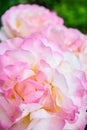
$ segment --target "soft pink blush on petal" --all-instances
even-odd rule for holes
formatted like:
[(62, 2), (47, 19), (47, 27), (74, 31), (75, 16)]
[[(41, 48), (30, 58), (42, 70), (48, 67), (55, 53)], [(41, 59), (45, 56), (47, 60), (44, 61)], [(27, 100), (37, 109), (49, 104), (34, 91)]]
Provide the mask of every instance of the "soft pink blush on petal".
[[(35, 130), (45, 130), (43, 129), (48, 130), (54, 130), (52, 129), (58, 130), (62, 130), (62, 128), (63, 128), (65, 123), (64, 122), (62, 119), (56, 118), (52, 117), (54, 118), (39, 119), (36, 119), (32, 121), (32, 122), (27, 129), (28, 130), (32, 130), (30, 129)], [(54, 126), (54, 124), (55, 124), (55, 125)], [(34, 126), (35, 126), (35, 127), (34, 128)]]

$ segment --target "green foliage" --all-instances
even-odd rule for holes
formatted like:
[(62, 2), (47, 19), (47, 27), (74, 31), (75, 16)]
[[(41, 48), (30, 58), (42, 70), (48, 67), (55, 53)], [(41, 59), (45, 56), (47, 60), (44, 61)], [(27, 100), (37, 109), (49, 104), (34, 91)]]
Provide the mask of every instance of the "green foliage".
[(57, 12), (57, 14), (63, 18), (64, 18), (65, 23), (64, 24), (69, 27), (77, 28), (78, 29), (84, 33), (87, 33), (87, 0), (52, 0), (54, 1), (50, 0), (1, 0), (0, 3), (0, 18), (1, 16), (6, 10), (12, 6), (19, 4), (24, 4), (28, 3), (33, 4), (33, 3), (37, 4), (42, 5), (50, 9), (51, 10), (53, 10)]
[(72, 2), (75, 0), (71, 0), (71, 2), (68, 0), (64, 0), (64, 2), (60, 2), (58, 5), (57, 2), (54, 6), (54, 10), (58, 13), (58, 15), (64, 18), (65, 24), (65, 25), (70, 27), (77, 28), (83, 32), (83, 33), (87, 33), (87, 1), (83, 0), (84, 1), (78, 0), (76, 1), (78, 2)]

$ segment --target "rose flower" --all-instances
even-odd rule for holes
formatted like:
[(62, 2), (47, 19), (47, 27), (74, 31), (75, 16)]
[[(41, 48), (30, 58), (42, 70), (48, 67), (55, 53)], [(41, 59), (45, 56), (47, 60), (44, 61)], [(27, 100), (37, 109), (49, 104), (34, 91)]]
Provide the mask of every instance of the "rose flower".
[(7, 11), (5, 13), (2, 17), (2, 22), (3, 26), (0, 33), (0, 39), (3, 40), (16, 37), (18, 36), (22, 37), (26, 37), (33, 33), (37, 33), (36, 32), (40, 33), (44, 27), (45, 27), (52, 23), (59, 24), (63, 24), (63, 19), (58, 16), (57, 15), (55, 12), (51, 11), (50, 10), (45, 8), (45, 7), (37, 5), (31, 5), (27, 4), (23, 5), (22, 4), (17, 6), (12, 7)]
[(62, 51), (58, 46), (41, 35), (38, 34), (34, 35), (34, 34), (29, 37), (25, 39), (17, 38), (5, 41), (0, 46), (0, 129), (5, 130), (69, 130), (84, 130), (86, 124), (87, 118), (86, 107), (87, 109), (87, 83), (86, 76), (82, 68), (82, 66), (77, 57), (73, 53), (66, 51)]

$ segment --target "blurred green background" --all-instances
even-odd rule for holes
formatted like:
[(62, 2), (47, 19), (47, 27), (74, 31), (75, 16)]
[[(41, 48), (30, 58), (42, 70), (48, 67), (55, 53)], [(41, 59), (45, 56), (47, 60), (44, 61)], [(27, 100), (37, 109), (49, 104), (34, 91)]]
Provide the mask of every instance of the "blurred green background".
[[(87, 34), (87, 0), (0, 0), (0, 18), (4, 12), (12, 6), (19, 4), (24, 4), (28, 3), (32, 4), (34, 3), (45, 6), (46, 7), (50, 9), (51, 10), (52, 10), (56, 11), (58, 15), (62, 17), (64, 20), (64, 24), (69, 27), (76, 28), (78, 29), (85, 34)], [(0, 27), (1, 25), (1, 18), (0, 20)], [(87, 127), (84, 129), (87, 130)]]
[[(79, 29), (82, 32), (86, 34), (87, 34), (87, 0), (1, 0), (0, 3), (0, 18), (1, 16), (6, 10), (12, 6), (22, 3), (23, 4), (29, 3), (31, 4), (36, 3), (40, 5), (42, 5), (50, 9), (51, 10), (53, 10), (57, 12), (57, 14), (63, 18), (64, 18), (65, 24), (66, 26), (75, 28)], [(1, 21), (0, 24), (1, 26)]]

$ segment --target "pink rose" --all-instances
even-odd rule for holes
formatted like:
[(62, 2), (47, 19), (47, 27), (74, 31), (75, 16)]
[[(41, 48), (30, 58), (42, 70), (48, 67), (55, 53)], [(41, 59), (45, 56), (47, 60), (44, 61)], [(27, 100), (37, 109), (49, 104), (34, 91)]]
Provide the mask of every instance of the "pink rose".
[(63, 19), (57, 16), (56, 13), (49, 10), (44, 7), (37, 5), (31, 5), (27, 4), (25, 5), (20, 5), (13, 7), (12, 7), (7, 11), (6, 12), (2, 17), (2, 22), (3, 26), (0, 33), (0, 39), (3, 40), (10, 38), (17, 37), (17, 36), (24, 37), (25, 37), (33, 33), (37, 32), (41, 32), (42, 28), (46, 26), (47, 26), (52, 23), (59, 24), (63, 24)]
[(42, 36), (37, 34), (38, 35), (32, 35), (28, 38), (24, 39), (19, 38), (8, 40), (0, 44), (0, 116), (0, 128), (4, 130), (33, 130), (61, 130), (72, 129), (77, 130), (79, 129), (84, 130), (86, 123), (87, 116), (86, 112), (87, 104), (87, 82), (85, 74), (82, 70), (82, 67), (77, 58), (73, 53), (66, 51), (60, 50), (58, 46)]

